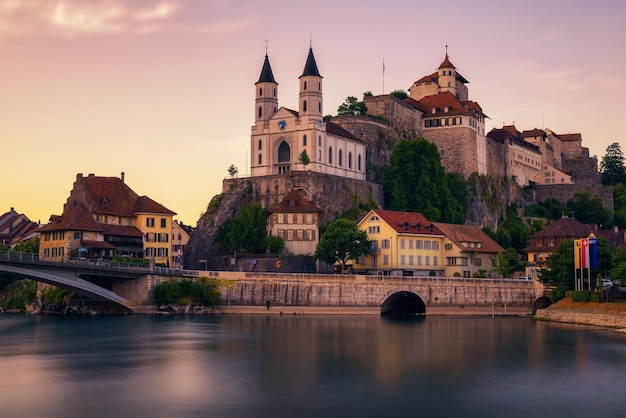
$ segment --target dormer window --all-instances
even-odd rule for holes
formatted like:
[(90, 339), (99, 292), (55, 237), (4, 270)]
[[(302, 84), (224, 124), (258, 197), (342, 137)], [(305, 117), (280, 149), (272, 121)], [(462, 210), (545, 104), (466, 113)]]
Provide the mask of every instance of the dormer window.
[(375, 215), (371, 217), (370, 217), (369, 221), (379, 221), (379, 217)]

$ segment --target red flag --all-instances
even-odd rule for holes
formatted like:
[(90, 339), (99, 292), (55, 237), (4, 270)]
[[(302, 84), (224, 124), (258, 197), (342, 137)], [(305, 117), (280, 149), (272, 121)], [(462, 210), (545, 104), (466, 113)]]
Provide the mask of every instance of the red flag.
[(581, 267), (584, 268), (588, 268), (589, 266), (589, 240), (587, 239), (582, 239), (581, 241), (582, 245), (581, 258)]

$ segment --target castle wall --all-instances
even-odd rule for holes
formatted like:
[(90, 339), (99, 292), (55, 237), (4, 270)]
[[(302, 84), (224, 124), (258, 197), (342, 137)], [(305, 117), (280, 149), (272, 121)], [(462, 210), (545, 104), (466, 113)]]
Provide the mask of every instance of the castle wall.
[(561, 141), (561, 151), (563, 158), (568, 159), (579, 158), (584, 157), (583, 150), (581, 143), (581, 141), (570, 140), (568, 141)]
[(552, 185), (539, 185), (536, 187), (534, 199), (535, 202), (542, 202), (549, 198), (554, 198), (563, 204), (566, 204), (568, 200), (572, 198), (576, 192), (585, 192), (589, 194), (590, 198), (599, 197), (602, 201), (603, 206), (607, 208), (612, 212), (614, 211), (613, 191), (613, 187), (605, 186), (598, 184), (556, 184)]
[(601, 179), (596, 158), (574, 158), (572, 159), (563, 159), (563, 167), (572, 170), (572, 176), (574, 179), (575, 183), (582, 186), (587, 185), (593, 186), (601, 183)]
[(428, 140), (436, 145), (441, 156), (442, 164), (447, 172), (452, 172), (461, 174), (466, 177), (478, 171), (477, 162), (478, 161), (476, 132), (470, 128), (459, 127), (455, 128), (451, 127), (447, 127), (444, 129), (424, 129), (424, 137)]
[(508, 160), (507, 155), (507, 147), (502, 143), (486, 138), (487, 167), (487, 173), (494, 177), (504, 177), (507, 173), (507, 164)]
[(387, 95), (381, 96), (365, 96), (364, 101), (368, 110), (368, 115), (377, 116), (381, 116), (389, 122), (390, 128), (399, 131), (405, 131), (409, 136), (416, 137), (420, 137), (422, 124), (421, 112), (417, 110), (412, 106), (394, 96)]

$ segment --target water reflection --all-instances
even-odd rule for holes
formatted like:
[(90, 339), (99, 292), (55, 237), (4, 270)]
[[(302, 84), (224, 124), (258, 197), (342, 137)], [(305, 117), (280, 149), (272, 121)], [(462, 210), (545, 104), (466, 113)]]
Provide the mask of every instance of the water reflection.
[(3, 377), (0, 381), (0, 399), (4, 416), (82, 417), (87, 416), (222, 417), (265, 416), (272, 417), (417, 415), (440, 416), (551, 416), (580, 416), (587, 411), (595, 416), (620, 416), (621, 371), (626, 361), (626, 337), (608, 330), (537, 322), (522, 318), (480, 318), (432, 317), (410, 321), (394, 321), (373, 317), (231, 316), (209, 317), (156, 317), (134, 316), (99, 318), (72, 318), (0, 316), (0, 359)]

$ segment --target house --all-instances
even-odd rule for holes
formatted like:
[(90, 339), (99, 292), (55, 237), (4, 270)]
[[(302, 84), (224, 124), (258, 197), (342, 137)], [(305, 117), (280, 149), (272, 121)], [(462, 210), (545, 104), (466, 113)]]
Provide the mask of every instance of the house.
[(170, 265), (172, 219), (175, 213), (146, 196), (139, 196), (125, 183), (124, 173), (119, 177), (102, 177), (90, 174), (86, 177), (79, 173), (64, 207), (62, 215), (52, 215), (48, 224), (41, 228), (40, 253), (41, 260), (62, 261), (74, 256), (109, 259), (116, 255), (141, 258), (148, 258), (161, 265)]
[(527, 273), (529, 277), (536, 277), (536, 270), (545, 267), (545, 263), (547, 259), (558, 247), (563, 242), (569, 239), (576, 239), (587, 238), (593, 233), (593, 229), (589, 226), (569, 217), (562, 217), (531, 236), (529, 244), (526, 249), (528, 262)]
[(21, 242), (27, 241), (38, 236), (39, 224), (31, 221), (26, 215), (16, 212), (12, 206), (9, 211), (1, 215), (0, 216), (0, 244), (4, 244), (11, 248)]
[(171, 239), (171, 255), (170, 266), (177, 268), (183, 268), (182, 261), (182, 257), (185, 248), (193, 231), (192, 227), (181, 222), (175, 220), (172, 222)]
[(626, 245), (626, 229), (620, 229), (616, 226), (612, 229), (604, 230), (597, 233), (598, 237), (605, 238), (608, 242), (611, 247), (615, 248)]
[(419, 213), (374, 209), (361, 219), (358, 224), (358, 228), (367, 232), (368, 238), (373, 243), (369, 254), (353, 264), (353, 269), (371, 274), (415, 276), (443, 275), (445, 271), (442, 248), (445, 236), (439, 228)]
[(286, 250), (295, 255), (313, 255), (319, 240), (319, 215), (322, 211), (309, 201), (303, 198), (297, 190), (291, 190), (282, 201), (269, 209), (269, 213), (267, 229), (269, 235), (282, 237), (285, 243)]
[(494, 271), (498, 255), (506, 250), (502, 247), (478, 227), (469, 225), (463, 225), (435, 222), (434, 224), (445, 236), (443, 243), (443, 257), (445, 261), (445, 268), (444, 275), (450, 277), (456, 276), (467, 277), (484, 276), (493, 277), (497, 274)]

